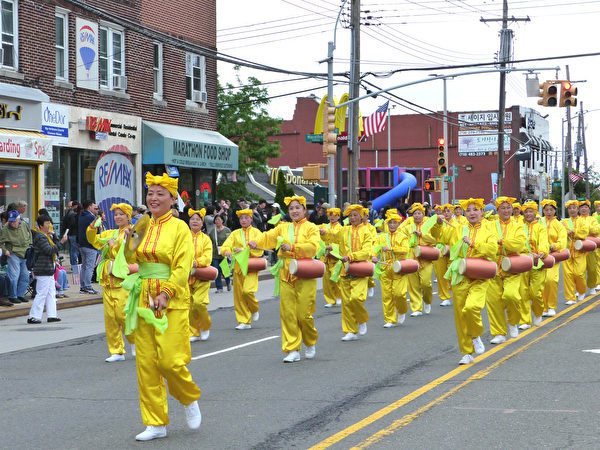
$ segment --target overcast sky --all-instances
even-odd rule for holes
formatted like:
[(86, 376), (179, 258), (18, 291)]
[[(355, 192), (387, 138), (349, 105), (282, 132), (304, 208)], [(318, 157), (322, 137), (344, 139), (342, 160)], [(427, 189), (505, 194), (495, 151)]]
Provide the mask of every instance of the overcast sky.
[[(374, 72), (364, 80), (383, 88), (425, 78), (431, 73), (450, 74), (472, 70), (468, 68), (427, 70), (434, 67), (492, 62), (499, 49), (501, 22), (481, 23), (480, 18), (497, 19), (502, 17), (502, 0), (426, 0), (418, 1), (362, 0), (361, 7), (363, 21), (370, 24), (361, 26), (361, 73)], [(269, 66), (294, 71), (325, 73), (328, 66), (317, 62), (327, 57), (327, 42), (333, 40), (335, 24), (342, 0), (217, 0), (217, 47), (220, 52)], [(600, 52), (599, 38), (600, 0), (509, 0), (509, 17), (530, 18), (530, 22), (511, 22), (508, 27), (514, 31), (513, 48), (514, 60)], [(600, 153), (594, 150), (600, 141), (600, 132), (594, 124), (600, 123), (600, 56), (519, 63), (516, 68), (560, 68), (558, 79), (566, 79), (565, 66), (569, 64), (572, 81), (587, 80), (579, 85), (578, 100), (584, 104), (588, 155), (596, 170), (600, 170)], [(273, 116), (291, 119), (297, 97), (313, 94), (320, 97), (326, 94), (326, 81), (312, 78), (299, 80), (297, 76), (242, 68), (242, 80), (251, 75), (266, 83), (270, 96), (306, 91), (272, 100), (268, 110)], [(499, 75), (495, 73), (460, 77), (448, 82), (448, 111), (498, 110)], [(520, 105), (535, 108), (544, 115), (549, 114), (552, 145), (561, 150), (561, 128), (566, 108), (545, 108), (537, 105), (538, 98), (526, 98), (524, 72), (513, 72), (507, 76), (507, 106)], [(419, 85), (395, 90), (394, 94), (425, 108), (438, 111), (443, 109), (442, 81), (433, 81)], [(337, 28), (334, 72), (349, 72), (350, 47), (349, 9), (345, 8)], [(361, 114), (367, 116), (386, 100), (379, 98), (360, 101)], [(221, 81), (236, 84), (230, 64), (218, 62), (218, 71)], [(557, 77), (554, 70), (539, 70), (540, 81)], [(405, 114), (415, 112), (397, 104), (391, 114)], [(572, 108), (574, 142), (576, 138), (578, 108)], [(348, 91), (347, 86), (337, 85), (334, 90), (336, 98)], [(397, 70), (416, 68), (426, 70), (390, 73)]]

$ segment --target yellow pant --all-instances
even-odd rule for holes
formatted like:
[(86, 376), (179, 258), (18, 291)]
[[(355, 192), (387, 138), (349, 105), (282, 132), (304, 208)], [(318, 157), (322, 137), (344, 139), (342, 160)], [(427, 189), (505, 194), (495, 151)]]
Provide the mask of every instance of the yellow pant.
[(251, 324), (251, 315), (259, 310), (259, 306), (254, 294), (258, 288), (258, 272), (249, 272), (246, 276), (240, 273), (234, 273), (233, 280), (234, 304), (235, 315), (238, 323)]
[[(110, 354), (125, 354), (123, 335), (125, 328), (125, 317), (124, 310), (129, 292), (120, 287), (110, 287), (110, 285), (103, 286), (103, 302), (104, 310), (105, 330), (108, 350)], [(135, 332), (125, 336), (130, 344), (135, 344)]]
[(325, 262), (325, 271), (324, 275), (322, 279), (323, 287), (323, 294), (327, 303), (332, 304), (336, 304), (336, 299), (341, 299), (341, 292), (338, 284), (330, 280), (331, 275), (332, 275), (335, 262), (333, 263)]
[(600, 261), (599, 258), (598, 249), (592, 252), (588, 252), (586, 256), (587, 287), (591, 289), (591, 288), (595, 288), (598, 284), (598, 265)]
[(449, 280), (445, 279), (444, 276), (448, 268), (449, 262), (448, 257), (442, 255), (439, 260), (433, 262), (433, 265), (437, 281), (438, 295), (441, 300), (450, 300), (451, 296)]
[(544, 309), (543, 291), (546, 274), (544, 269), (532, 270), (523, 274), (522, 275), (522, 279), (520, 293), (522, 299), (521, 302), (521, 315), (520, 324), (527, 324), (531, 325), (532, 321), (531, 316), (531, 311), (537, 317), (541, 317)]
[(545, 270), (546, 274), (543, 292), (543, 296), (544, 312), (548, 312), (548, 309), (552, 309), (556, 310), (557, 306), (558, 285), (560, 272), (560, 263), (556, 263), (554, 267)]
[(570, 258), (563, 262), (563, 275), (564, 293), (566, 301), (577, 301), (575, 289), (580, 294), (584, 294), (586, 291), (586, 282), (585, 278), (586, 266), (586, 254), (578, 254), (579, 255)]
[(136, 360), (140, 405), (141, 413), (144, 425), (160, 426), (169, 424), (167, 394), (167, 387), (170, 394), (183, 405), (188, 405), (200, 398), (201, 392), (197, 385), (193, 382), (191, 375), (186, 366), (191, 361), (191, 352), (189, 339), (188, 310), (167, 310), (168, 324), (167, 329), (163, 335), (153, 325), (149, 325), (140, 317), (136, 334)]
[(356, 278), (344, 277), (340, 277), (339, 283), (342, 295), (342, 328), (344, 333), (352, 333), (356, 334), (358, 331), (358, 324), (368, 322), (369, 318), (368, 312), (364, 306), (364, 301), (366, 300), (368, 285), (368, 277), (360, 277)]
[(377, 285), (375, 283), (374, 277), (369, 277), (368, 280), (368, 288), (373, 288)]
[(487, 303), (488, 315), (490, 326), (490, 332), (492, 336), (503, 335), (507, 335), (507, 317), (509, 325), (518, 325), (521, 317), (520, 307), (521, 303), (521, 296), (519, 292), (522, 277), (520, 273), (503, 277), (497, 276), (493, 279), (490, 282), (487, 294)]
[(380, 281), (382, 296), (383, 317), (385, 323), (397, 323), (397, 314), (406, 314), (408, 310), (408, 305), (406, 299), (408, 283), (408, 276), (394, 273), (391, 267), (388, 267), (380, 277)]
[(431, 305), (433, 299), (432, 278), (433, 264), (428, 261), (422, 262), (423, 267), (416, 272), (408, 275), (408, 289), (410, 300), (410, 305), (413, 312), (418, 311), (422, 311), (424, 302)]
[(209, 295), (210, 281), (201, 281), (197, 280), (190, 288), (191, 294), (189, 317), (190, 336), (200, 337), (200, 331), (208, 331), (211, 327), (211, 319), (206, 306), (209, 304)]
[(462, 354), (469, 354), (474, 353), (474, 349), (472, 339), (481, 336), (484, 332), (481, 316), (481, 310), (486, 306), (486, 292), (489, 286), (490, 280), (472, 280), (465, 278), (462, 282), (452, 287), (454, 300), (453, 304), (455, 323), (459, 347)]
[(597, 255), (596, 276), (596, 278), (599, 284), (600, 284), (600, 249), (599, 249), (595, 251)]
[(316, 279), (296, 279), (293, 285), (283, 281), (280, 284), (280, 315), (282, 330), (282, 348), (283, 352), (288, 353), (292, 351), (300, 351), (302, 341), (307, 347), (315, 345), (318, 339), (318, 333), (315, 327), (313, 315), (315, 311), (317, 284)]

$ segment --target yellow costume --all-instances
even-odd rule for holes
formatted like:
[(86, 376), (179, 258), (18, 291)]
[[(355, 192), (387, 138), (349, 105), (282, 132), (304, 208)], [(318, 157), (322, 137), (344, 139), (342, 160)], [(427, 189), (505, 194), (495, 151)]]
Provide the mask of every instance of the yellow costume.
[[(568, 237), (568, 247), (572, 256), (563, 263), (563, 279), (565, 300), (571, 304), (577, 301), (576, 290), (580, 295), (584, 295), (586, 291), (586, 282), (585, 278), (586, 268), (586, 253), (575, 250), (574, 245), (575, 241), (586, 239), (589, 234), (589, 227), (588, 222), (584, 219), (577, 216), (573, 219), (569, 217), (560, 221), (567, 227), (567, 234), (571, 230), (574, 234)], [(567, 208), (570, 205), (568, 201)], [(573, 202), (578, 202), (574, 199)]]
[[(441, 301), (451, 301), (451, 295), (449, 281), (444, 277), (449, 265), (449, 259), (448, 255), (444, 255), (442, 254), (438, 260), (433, 262), (434, 271), (437, 281), (438, 295)], [(454, 228), (449, 224), (444, 222), (441, 226), (442, 228), (436, 246), (441, 250), (449, 244), (451, 237), (454, 233)], [(453, 224), (456, 227), (460, 225)], [(446, 306), (445, 302), (442, 306)]]
[[(598, 275), (598, 266), (600, 262), (598, 257), (599, 253), (599, 249), (586, 253), (586, 269), (587, 275), (586, 280), (588, 289), (593, 290), (600, 282)], [(586, 220), (589, 230), (588, 236), (598, 236), (600, 233), (600, 226), (597, 220), (593, 216), (580, 214), (579, 220)], [(584, 204), (590, 206), (590, 202), (587, 200), (579, 202), (580, 207)]]
[[(547, 314), (550, 309), (554, 314), (557, 307), (558, 286), (560, 271), (560, 263), (556, 263), (551, 269), (545, 269), (546, 274), (543, 292), (544, 314)], [(548, 219), (544, 217), (539, 222), (546, 227), (549, 246), (553, 246), (555, 252), (559, 252), (567, 248), (567, 232), (564, 226), (554, 217)], [(543, 206), (545, 201), (541, 202)]]
[[(328, 305), (336, 305), (338, 298), (341, 302), (342, 295), (338, 284), (330, 280), (334, 267), (338, 260), (332, 256), (324, 255), (320, 259), (325, 265), (325, 272), (322, 279), (323, 287), (323, 294)], [(320, 228), (321, 228), (335, 232), (342, 228), (339, 221), (332, 224), (321, 225)]]
[[(378, 236), (377, 229), (373, 225), (368, 222), (367, 222), (363, 224), (368, 228), (371, 233), (372, 237), (372, 239), (374, 243), (378, 241)], [(374, 277), (369, 277), (368, 282), (368, 288), (371, 289), (375, 287), (375, 284)], [(363, 215), (367, 218), (369, 214), (369, 210), (365, 208), (363, 211)], [(372, 296), (373, 291), (370, 291), (370, 295)]]
[[(596, 276), (598, 281), (598, 284), (595, 288), (600, 289), (600, 248), (596, 250), (596, 255), (598, 262), (596, 266), (597, 270)], [(594, 212), (592, 216), (595, 219), (599, 226), (600, 226), (600, 216), (598, 212)], [(594, 204), (595, 209), (600, 203), (600, 201), (595, 201)]]
[[(203, 281), (192, 277), (193, 282), (190, 286), (191, 302), (189, 314), (190, 336), (195, 337), (200, 336), (200, 331), (205, 332), (211, 329), (211, 319), (207, 309), (209, 302), (209, 295), (210, 281)], [(190, 231), (192, 237), (196, 267), (206, 267), (211, 265), (212, 259), (212, 241), (206, 234), (201, 231), (195, 233)]]

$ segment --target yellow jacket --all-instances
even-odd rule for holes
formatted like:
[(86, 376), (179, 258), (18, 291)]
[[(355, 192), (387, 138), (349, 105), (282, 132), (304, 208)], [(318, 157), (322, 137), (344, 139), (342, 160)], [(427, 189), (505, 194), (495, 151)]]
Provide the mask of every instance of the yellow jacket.
[[(194, 262), (196, 263), (196, 267), (206, 267), (211, 265), (212, 259), (212, 252), (213, 248), (211, 239), (206, 234), (201, 231), (195, 233), (190, 230), (192, 238), (194, 250)], [(192, 278), (193, 282), (191, 285), (192, 294), (200, 287), (204, 284), (204, 285), (211, 282)]]
[(488, 225), (488, 221), (482, 219), (479, 223), (474, 226), (470, 224), (456, 227), (450, 235), (450, 240), (448, 245), (452, 246), (462, 239), (465, 234), (469, 237), (471, 243), (466, 254), (468, 258), (480, 258), (494, 260), (498, 252), (498, 238), (495, 230)]
[[(332, 225), (331, 223), (318, 225), (320, 229), (331, 230), (334, 232), (338, 231), (342, 226), (339, 221), (337, 222), (336, 222)], [(337, 263), (337, 259), (329, 256), (324, 255), (319, 259), (323, 262), (327, 264), (333, 265)]]
[(501, 265), (502, 259), (506, 256), (511, 256), (521, 254), (527, 254), (526, 238), (523, 226), (511, 217), (508, 221), (504, 222), (499, 218), (494, 222), (490, 222), (490, 227), (495, 233), (499, 244), (496, 261), (498, 267), (499, 275), (502, 277), (510, 275), (501, 269)]
[[(350, 262), (370, 260), (374, 243), (370, 230), (362, 223), (357, 226), (348, 225), (342, 227), (334, 232), (329, 230), (322, 238), (327, 243), (338, 243), (341, 256), (349, 256)], [(342, 269), (342, 276), (345, 275), (345, 269)]]
[(590, 235), (589, 230), (589, 226), (588, 221), (580, 217), (576, 217), (575, 219), (567, 218), (561, 220), (561, 223), (565, 225), (567, 230), (567, 235), (569, 231), (574, 231), (574, 235), (573, 238), (567, 237), (568, 241), (569, 249), (571, 253), (571, 257), (583, 255), (586, 253), (574, 250), (574, 244), (576, 240), (581, 240), (585, 239)]
[[(232, 231), (223, 244), (220, 249), (223, 256), (228, 252), (234, 254), (233, 248), (238, 248), (245, 249), (250, 241), (254, 240), (254, 241), (258, 242), (262, 234), (259, 230), (249, 225), (248, 227), (239, 229)], [(263, 250), (250, 250), (250, 257), (259, 257), (263, 255)], [(242, 272), (238, 262), (236, 261), (234, 269), (234, 273), (241, 274)]]
[[(389, 232), (385, 233), (380, 233), (378, 236), (377, 244), (382, 246), (391, 248), (391, 251), (381, 252), (381, 256), (380, 260), (384, 262), (391, 262), (398, 260), (405, 259), (409, 249), (407, 235), (398, 228), (394, 233)], [(392, 267), (389, 265), (388, 269)], [(374, 253), (373, 256), (377, 256)]]
[[(99, 234), (97, 232), (97, 228), (93, 227), (94, 220), (86, 230), (86, 236), (90, 244), (97, 249), (100, 249), (103, 245), (100, 241), (100, 239), (109, 238), (115, 235), (117, 229), (106, 230)], [(114, 261), (115, 258), (119, 249), (123, 244), (125, 236), (124, 231), (128, 226), (118, 229), (118, 237), (113, 247), (109, 247), (108, 242), (106, 245), (108, 249), (107, 255), (107, 259)], [(101, 272), (100, 283), (104, 286), (119, 286), (122, 279), (115, 277), (112, 284), (108, 272), (108, 262), (103, 267)]]
[(521, 213), (516, 219), (515, 216), (511, 216), (511, 219), (521, 225), (524, 223), (524, 217)]
[(545, 217), (539, 220), (541, 224), (546, 227), (548, 239), (549, 246), (554, 246), (554, 251), (559, 252), (567, 248), (567, 231), (565, 227), (561, 224), (559, 220), (554, 217), (550, 219), (546, 219)]
[(546, 228), (539, 221), (535, 220), (529, 223), (524, 221), (524, 223), (522, 226), (525, 233), (528, 238), (530, 248), (532, 253), (543, 253), (545, 256), (549, 254), (549, 247), (548, 236)]
[(589, 227), (589, 234), (587, 235), (598, 236), (600, 233), (600, 225), (597, 220), (597, 219), (592, 216), (588, 215), (589, 216), (580, 216), (580, 219), (584, 219), (587, 223)]
[[(430, 231), (426, 233), (424, 233), (417, 237), (417, 246), (435, 246), (439, 237), (441, 233), (442, 227), (436, 223)], [(420, 231), (425, 221), (429, 219), (428, 217), (424, 217), (422, 222), (418, 224), (414, 223), (408, 225), (402, 228), (402, 232), (404, 233), (409, 242), (411, 237), (414, 231)], [(415, 247), (411, 247), (408, 254), (408, 258), (415, 258), (414, 253)]]

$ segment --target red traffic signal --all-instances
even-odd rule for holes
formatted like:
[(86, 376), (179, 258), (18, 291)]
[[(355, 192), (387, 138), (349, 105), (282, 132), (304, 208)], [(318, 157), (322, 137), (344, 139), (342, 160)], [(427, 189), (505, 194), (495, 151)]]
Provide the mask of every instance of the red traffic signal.
[(446, 147), (446, 143), (444, 138), (438, 138), (438, 158), (437, 156), (438, 171), (439, 175), (446, 175), (448, 171), (447, 164)]
[(564, 81), (561, 83), (560, 106), (562, 107), (573, 106), (577, 106), (577, 98), (576, 100), (577, 92), (577, 88), (572, 85), (569, 81)]

